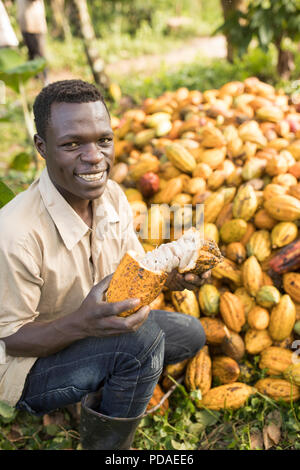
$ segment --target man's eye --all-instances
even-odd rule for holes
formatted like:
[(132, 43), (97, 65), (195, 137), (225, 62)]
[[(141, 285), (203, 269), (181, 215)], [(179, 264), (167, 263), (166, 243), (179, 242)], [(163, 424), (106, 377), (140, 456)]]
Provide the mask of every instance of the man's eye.
[(104, 143), (105, 144), (110, 143), (112, 140), (112, 138), (108, 137), (100, 139), (99, 140), (98, 142), (102, 144)]
[(76, 148), (78, 145), (79, 144), (75, 142), (72, 142), (64, 144), (64, 147), (71, 148)]

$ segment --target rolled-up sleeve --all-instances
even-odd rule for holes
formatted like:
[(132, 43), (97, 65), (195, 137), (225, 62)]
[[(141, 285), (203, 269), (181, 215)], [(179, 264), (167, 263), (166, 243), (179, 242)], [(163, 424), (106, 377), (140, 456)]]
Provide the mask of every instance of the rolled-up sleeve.
[(43, 281), (40, 276), (40, 271), (30, 252), (23, 246), (18, 244), (7, 247), (0, 244), (0, 338), (4, 338), (15, 333), (28, 322), (34, 321), (39, 314), (37, 310), (41, 294), (41, 288)]

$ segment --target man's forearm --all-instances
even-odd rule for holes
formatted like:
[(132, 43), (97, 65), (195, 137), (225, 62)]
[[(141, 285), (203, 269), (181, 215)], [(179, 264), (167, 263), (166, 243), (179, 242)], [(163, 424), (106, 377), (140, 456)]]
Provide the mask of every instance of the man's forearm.
[(1, 339), (5, 343), (7, 353), (12, 356), (23, 357), (46, 357), (63, 349), (79, 339), (86, 337), (85, 333), (80, 327), (80, 313), (77, 311), (65, 316), (49, 322), (34, 321), (27, 324), (22, 327), (15, 333), (10, 336)]

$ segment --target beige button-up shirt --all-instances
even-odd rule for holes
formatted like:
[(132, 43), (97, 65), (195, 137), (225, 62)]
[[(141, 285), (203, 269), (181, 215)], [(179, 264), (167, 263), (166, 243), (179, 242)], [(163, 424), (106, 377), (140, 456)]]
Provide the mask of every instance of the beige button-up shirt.
[[(24, 325), (37, 319), (41, 321), (49, 321), (68, 314), (76, 310), (93, 286), (115, 270), (125, 252), (131, 248), (143, 254), (144, 250), (137, 237), (133, 227), (131, 209), (125, 195), (119, 185), (113, 181), (109, 180), (102, 196), (93, 201), (93, 225), (91, 230), (61, 195), (50, 180), (47, 169), (44, 169), (39, 178), (33, 182), (27, 190), (21, 193), (0, 210), (0, 347), (1, 339), (11, 335)], [(0, 356), (0, 400), (14, 406), (20, 398), (27, 375), (37, 357), (4, 357), (3, 350)]]
[(17, 18), (21, 31), (29, 33), (34, 33), (39, 34), (47, 32), (47, 26), (45, 14), (45, 8), (43, 0), (33, 0), (35, 1), (27, 0), (17, 0)]

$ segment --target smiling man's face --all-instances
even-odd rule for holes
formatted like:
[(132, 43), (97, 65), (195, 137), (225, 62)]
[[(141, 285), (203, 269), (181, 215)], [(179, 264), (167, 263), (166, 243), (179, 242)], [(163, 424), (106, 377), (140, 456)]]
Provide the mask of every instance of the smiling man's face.
[(51, 180), (58, 190), (71, 204), (81, 200), (90, 200), (98, 198), (103, 194), (114, 160), (113, 132), (111, 128), (109, 115), (104, 105), (101, 101), (82, 103), (54, 103), (51, 107), (51, 119), (47, 128), (45, 145), (40, 138), (36, 137), (37, 148), (46, 160), (48, 172)]

